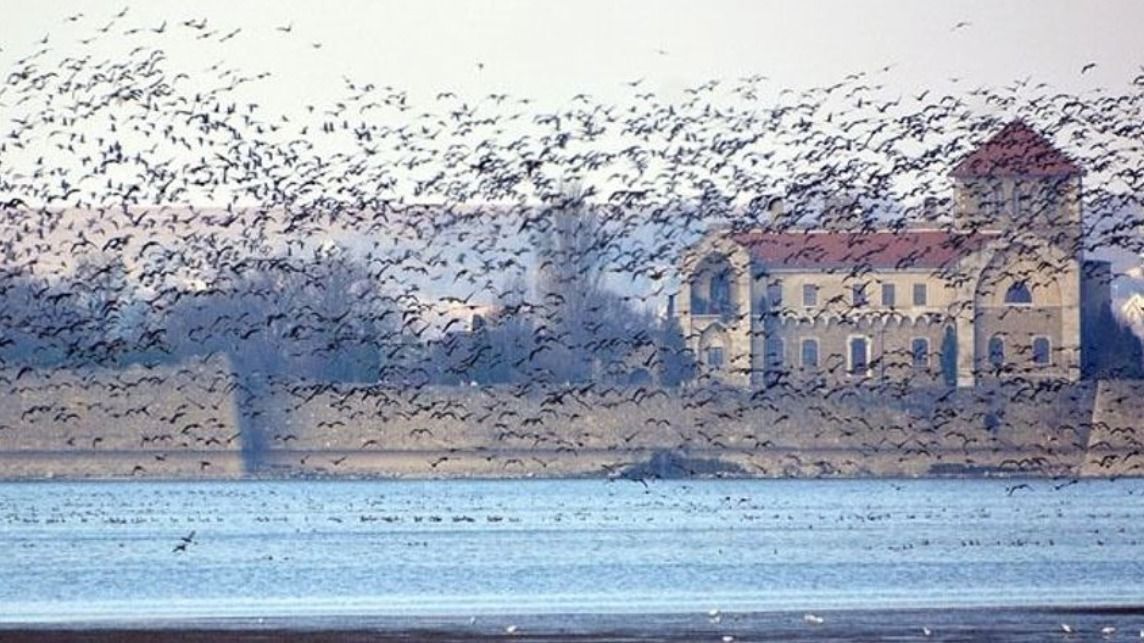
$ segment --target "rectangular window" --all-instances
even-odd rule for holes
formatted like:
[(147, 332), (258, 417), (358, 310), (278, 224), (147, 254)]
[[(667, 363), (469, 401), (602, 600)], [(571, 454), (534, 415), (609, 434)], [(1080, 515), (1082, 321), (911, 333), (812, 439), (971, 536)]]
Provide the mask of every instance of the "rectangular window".
[(928, 366), (929, 352), (929, 341), (925, 338), (916, 338), (912, 340), (911, 350), (913, 366), (916, 368), (925, 368)]
[(865, 307), (868, 303), (865, 284), (852, 286), (852, 303), (853, 307)]
[(1036, 365), (1041, 366), (1046, 366), (1051, 364), (1051, 344), (1049, 339), (1045, 337), (1034, 337), (1032, 348), (1033, 350), (1033, 360)]
[(854, 337), (850, 339), (850, 373), (854, 375), (865, 375), (868, 369), (869, 357), (868, 353), (869, 347), (869, 342), (867, 338), (863, 337)]
[(813, 307), (818, 305), (818, 286), (814, 284), (805, 284), (803, 287), (803, 303), (804, 307)]
[(817, 368), (819, 364), (818, 359), (818, 341), (815, 339), (802, 339), (801, 352), (802, 366), (809, 368)]
[(707, 349), (707, 364), (709, 367), (718, 369), (722, 367), (724, 362), (724, 355), (722, 347), (711, 347)]
[(869, 366), (869, 357), (868, 353), (869, 347), (869, 341), (865, 338), (850, 338), (850, 373), (853, 375), (865, 375), (866, 371)]
[(780, 367), (783, 363), (783, 343), (781, 339), (775, 338), (768, 338), (765, 345), (766, 365), (770, 368)]
[(882, 306), (892, 308), (896, 306), (896, 293), (894, 284), (884, 283), (882, 286)]
[(916, 283), (913, 287), (913, 306), (923, 306), (927, 305), (927, 284), (923, 283)]
[(773, 282), (767, 285), (767, 302), (771, 310), (777, 310), (781, 309), (782, 303), (782, 286), (781, 282)]
[(1000, 369), (1004, 366), (1005, 360), (1004, 339), (999, 335), (994, 335), (989, 339), (988, 346), (988, 354), (989, 362), (993, 368)]

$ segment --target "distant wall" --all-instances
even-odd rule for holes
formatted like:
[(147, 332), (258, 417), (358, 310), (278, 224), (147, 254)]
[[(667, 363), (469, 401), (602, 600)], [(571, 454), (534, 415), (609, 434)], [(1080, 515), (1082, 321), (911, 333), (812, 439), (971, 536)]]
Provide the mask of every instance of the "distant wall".
[(74, 370), (21, 368), (0, 370), (0, 477), (53, 476), (237, 476), (245, 472), (239, 423), (233, 395), (235, 383), (228, 363), (221, 358), (170, 367)]
[(0, 478), (57, 476), (228, 477), (247, 475), (552, 476), (719, 473), (760, 476), (1075, 475), (1140, 475), (1136, 435), (1144, 415), (1144, 382), (1081, 382), (1046, 391), (1016, 384), (953, 390), (938, 388), (878, 392), (860, 387), (814, 391), (804, 386), (761, 390), (570, 387), (528, 394), (510, 387), (396, 389), (382, 386), (327, 385), (298, 381), (238, 381), (224, 360), (216, 359), (170, 367), (80, 371), (0, 370)]
[(823, 398), (824, 392), (807, 398), (794, 392), (691, 389), (674, 392), (644, 388), (551, 391), (543, 395), (516, 395), (512, 389), (428, 389), (410, 393), (377, 387), (286, 386), (257, 400), (267, 417), (280, 410), (261, 465), (268, 470), (320, 473), (371, 473), (381, 469), (396, 475), (586, 475), (620, 471), (666, 451), (684, 458), (721, 460), (750, 475), (924, 475), (932, 473), (983, 473), (1066, 475), (1078, 471), (1086, 448), (1095, 387), (1088, 382), (1014, 401), (1012, 389), (928, 390), (896, 396), (851, 389)]
[(1086, 456), (1080, 473), (1087, 476), (1139, 476), (1144, 474), (1144, 397), (1144, 381), (1100, 381), (1097, 388), (1089, 438), (1087, 443)]

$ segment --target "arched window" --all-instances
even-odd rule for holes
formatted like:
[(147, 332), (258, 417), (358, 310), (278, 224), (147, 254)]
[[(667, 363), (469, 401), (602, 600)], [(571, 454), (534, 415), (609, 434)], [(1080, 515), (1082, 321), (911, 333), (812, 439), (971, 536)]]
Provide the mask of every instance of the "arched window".
[(998, 335), (993, 335), (988, 342), (988, 355), (990, 365), (999, 370), (1005, 364), (1005, 357), (1004, 338)]
[(731, 311), (730, 292), (730, 277), (727, 270), (721, 270), (712, 275), (710, 282), (710, 313), (725, 313)]
[(958, 353), (957, 338), (955, 329), (952, 325), (946, 327), (943, 336), (941, 346), (941, 367), (943, 379), (948, 386), (955, 386), (957, 382), (957, 373)]
[(817, 368), (819, 364), (818, 352), (819, 353), (818, 339), (803, 339), (801, 346), (801, 352), (802, 366), (805, 368)]
[(1049, 339), (1045, 337), (1035, 337), (1032, 345), (1033, 363), (1039, 366), (1046, 366), (1051, 364), (1051, 344)]
[(1015, 304), (1019, 305), (1032, 303), (1032, 295), (1030, 290), (1024, 281), (1017, 281), (1012, 284), (1005, 293), (1005, 304)]
[(865, 337), (851, 337), (850, 342), (849, 358), (850, 373), (854, 375), (865, 375), (869, 367), (869, 340)]

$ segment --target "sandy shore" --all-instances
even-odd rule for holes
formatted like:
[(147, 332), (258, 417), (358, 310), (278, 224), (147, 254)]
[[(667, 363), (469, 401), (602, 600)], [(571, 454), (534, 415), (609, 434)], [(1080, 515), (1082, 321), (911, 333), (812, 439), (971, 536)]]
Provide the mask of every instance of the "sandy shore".
[[(1120, 640), (1139, 639), (1144, 627), (1144, 607), (1009, 607), (1003, 608), (822, 611), (809, 616), (807, 612), (707, 613), (652, 615), (615, 614), (525, 615), (444, 618), (322, 619), (293, 622), (282, 620), (251, 620), (43, 626), (0, 625), (0, 641), (43, 643), (82, 641), (92, 643), (174, 641), (206, 641), (249, 642), (294, 641), (309, 643), (331, 641), (674, 641), (981, 641)], [(1116, 628), (1111, 635), (1106, 628)]]

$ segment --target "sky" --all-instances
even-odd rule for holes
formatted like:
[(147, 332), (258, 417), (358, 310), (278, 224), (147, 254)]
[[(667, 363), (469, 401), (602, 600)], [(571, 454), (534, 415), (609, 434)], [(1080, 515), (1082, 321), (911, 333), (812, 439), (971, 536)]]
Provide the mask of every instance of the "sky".
[(223, 35), (240, 26), (243, 32), (223, 44), (163, 36), (171, 58), (205, 62), (220, 60), (275, 74), (260, 90), (264, 100), (287, 107), (338, 91), (341, 77), (408, 89), (413, 95), (449, 91), (477, 94), (505, 91), (543, 101), (561, 102), (582, 91), (603, 99), (622, 90), (624, 82), (643, 78), (647, 88), (666, 93), (713, 79), (762, 74), (781, 87), (815, 86), (837, 80), (849, 73), (893, 65), (886, 79), (905, 90), (946, 87), (952, 77), (967, 85), (1001, 85), (1029, 76), (1071, 92), (1127, 83), (1144, 65), (1144, 42), (1136, 30), (1144, 21), (1144, 1), (997, 0), (928, 2), (896, 0), (703, 1), (571, 1), (513, 0), (428, 1), (198, 0), (194, 3), (55, 0), (45, 2), (4, 0), (0, 5), (0, 68), (34, 49), (46, 34), (52, 47), (65, 48), (127, 6), (123, 24), (158, 28), (167, 20), (173, 32), (181, 21), (205, 19)]
[[(272, 77), (241, 89), (273, 113), (300, 113), (307, 104), (336, 100), (345, 95), (344, 79), (407, 90), (414, 99), (428, 99), (443, 91), (477, 97), (499, 92), (532, 98), (540, 105), (565, 105), (578, 93), (588, 93), (596, 102), (631, 96), (630, 82), (667, 97), (710, 80), (764, 75), (773, 88), (822, 87), (857, 71), (875, 72), (890, 92), (961, 92), (980, 86), (1001, 87), (1029, 77), (1065, 92), (1081, 94), (1103, 87), (1120, 91), (1144, 71), (1144, 40), (1137, 31), (1144, 22), (1144, 0), (975, 0), (953, 1), (883, 0), (690, 0), (567, 1), (519, 0), (341, 0), (198, 0), (194, 2), (57, 0), (35, 2), (0, 0), (0, 69), (7, 70), (19, 58), (47, 45), (59, 54), (95, 52), (126, 43), (103, 37), (90, 49), (78, 43), (127, 8), (111, 34), (135, 27), (144, 30), (128, 42), (163, 46), (174, 64), (203, 69), (217, 63), (251, 72), (269, 71)], [(205, 20), (214, 37), (202, 40), (181, 23)]]

